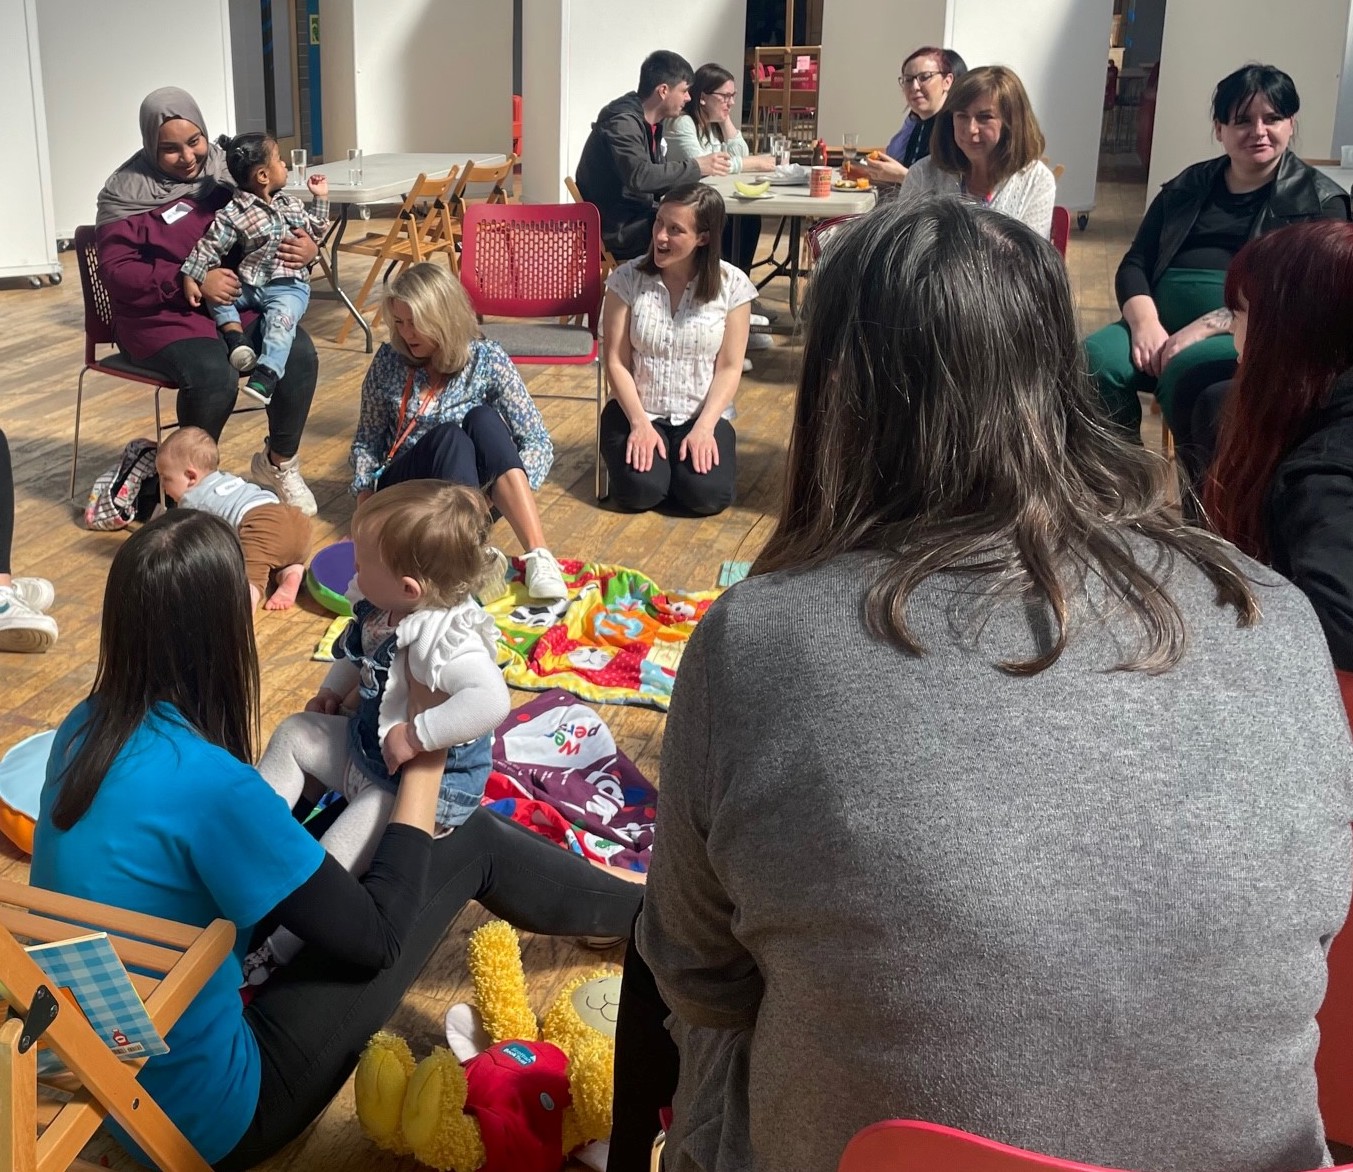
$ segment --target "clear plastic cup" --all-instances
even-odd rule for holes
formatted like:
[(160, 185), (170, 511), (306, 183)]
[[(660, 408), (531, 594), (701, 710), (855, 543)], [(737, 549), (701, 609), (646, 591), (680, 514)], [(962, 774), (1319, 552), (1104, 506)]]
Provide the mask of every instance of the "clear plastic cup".
[(301, 148), (291, 149), (290, 156), (293, 182), (298, 186), (305, 186), (308, 155), (306, 150)]
[(363, 153), (361, 148), (349, 148), (347, 152), (348, 168), (348, 182), (350, 186), (359, 186), (362, 181), (362, 163)]

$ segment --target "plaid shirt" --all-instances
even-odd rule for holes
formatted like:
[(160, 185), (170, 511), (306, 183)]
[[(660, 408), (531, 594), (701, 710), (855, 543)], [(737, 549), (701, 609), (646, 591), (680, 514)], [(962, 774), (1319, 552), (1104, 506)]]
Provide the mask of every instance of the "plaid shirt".
[(240, 281), (259, 287), (279, 278), (308, 276), (306, 267), (283, 264), (276, 253), (282, 238), (296, 228), (305, 229), (318, 243), (328, 229), (329, 203), (328, 198), (316, 198), (310, 211), (294, 196), (280, 191), (269, 203), (250, 192), (238, 191), (217, 214), (211, 226), (195, 246), (181, 267), (181, 272), (200, 282), (209, 270), (220, 265), (223, 257), (238, 243), (243, 243), (246, 254), (238, 269)]

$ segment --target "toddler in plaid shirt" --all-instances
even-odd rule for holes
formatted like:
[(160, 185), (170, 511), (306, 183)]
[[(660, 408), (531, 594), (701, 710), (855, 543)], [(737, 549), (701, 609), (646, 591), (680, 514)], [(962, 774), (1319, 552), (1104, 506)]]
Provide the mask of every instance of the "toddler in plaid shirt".
[[(245, 133), (223, 142), (228, 169), (238, 189), (181, 266), (185, 297), (194, 307), (202, 304), (201, 281), (238, 242), (246, 251), (237, 271), (242, 289), (232, 304), (210, 308), (213, 317), (225, 338), (233, 367), (243, 372), (253, 371), (244, 391), (266, 405), (283, 375), (297, 325), (308, 305), (310, 293), (306, 269), (284, 264), (276, 253), (279, 242), (299, 227), (319, 242), (327, 231), (329, 214), (327, 178), (313, 174), (306, 183), (315, 199), (309, 211), (297, 197), (286, 193), (287, 169), (275, 137), (262, 133)], [(244, 340), (239, 313), (240, 308), (258, 309), (263, 317), (262, 355), (257, 355)]]

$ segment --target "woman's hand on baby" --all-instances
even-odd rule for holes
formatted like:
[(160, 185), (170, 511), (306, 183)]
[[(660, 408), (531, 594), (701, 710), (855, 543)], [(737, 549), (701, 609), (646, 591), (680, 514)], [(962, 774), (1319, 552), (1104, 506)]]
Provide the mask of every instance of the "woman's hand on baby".
[(387, 735), (382, 745), (382, 752), (387, 771), (392, 775), (411, 759), (425, 751), (411, 722), (402, 722), (393, 727)]
[(209, 306), (222, 306), (230, 304), (241, 294), (241, 286), (237, 274), (230, 269), (218, 267), (210, 270), (205, 274), (199, 286), (202, 300)]
[(679, 449), (678, 460), (683, 461), (689, 456), (695, 472), (705, 474), (719, 464), (718, 448), (711, 429), (706, 429), (697, 423), (682, 441)]
[(293, 229), (293, 233), (280, 239), (277, 249), (277, 257), (285, 264), (292, 267), (305, 267), (315, 260), (319, 250), (317, 244), (309, 234), (299, 229)]
[(642, 425), (632, 426), (626, 449), (626, 463), (638, 472), (647, 472), (652, 468), (655, 449), (660, 457), (665, 459), (667, 454), (662, 437), (646, 418)]
[(340, 713), (343, 698), (336, 692), (328, 688), (322, 688), (305, 704), (304, 711), (332, 715)]

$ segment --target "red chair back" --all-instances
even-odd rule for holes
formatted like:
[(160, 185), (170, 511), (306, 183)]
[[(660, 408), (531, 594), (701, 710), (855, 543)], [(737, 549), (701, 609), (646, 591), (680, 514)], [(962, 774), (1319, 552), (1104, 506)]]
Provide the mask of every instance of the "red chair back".
[(815, 262), (821, 257), (822, 252), (829, 237), (846, 223), (856, 218), (858, 214), (847, 214), (816, 221), (809, 227), (806, 233), (806, 239), (811, 259)]
[(602, 294), (601, 273), (601, 227), (597, 207), (584, 203), (553, 205), (474, 204), (465, 209), (461, 262), (461, 280), (478, 315), (514, 318), (558, 318), (585, 315), (590, 331), (596, 335)]
[(84, 307), (85, 365), (93, 365), (96, 361), (96, 345), (113, 343), (113, 314), (110, 296), (99, 276), (95, 226), (83, 225), (76, 228), (74, 239), (74, 248), (77, 258)]
[[(853, 1137), (839, 1163), (837, 1172), (1009, 1172), (1116, 1172), (1111, 1169), (1034, 1153), (940, 1125), (911, 1120), (891, 1120), (867, 1126)], [(1353, 1165), (1344, 1165), (1327, 1172), (1353, 1172)]]
[(1056, 205), (1053, 210), (1050, 240), (1061, 256), (1065, 259), (1070, 235), (1071, 223), (1071, 214), (1068, 208)]

